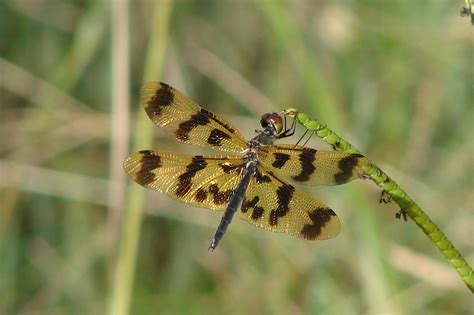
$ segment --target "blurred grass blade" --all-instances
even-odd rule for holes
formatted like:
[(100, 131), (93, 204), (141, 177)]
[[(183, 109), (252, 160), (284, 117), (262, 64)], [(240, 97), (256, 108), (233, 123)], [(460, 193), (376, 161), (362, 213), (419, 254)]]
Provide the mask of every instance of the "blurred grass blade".
[[(138, 185), (130, 185), (127, 194), (127, 202), (122, 227), (117, 264), (111, 290), (109, 314), (117, 315), (128, 314), (132, 293), (137, 250), (141, 227), (143, 200), (144, 202), (144, 189)], [(145, 64), (144, 81), (157, 80), (157, 75), (161, 74), (167, 39), (168, 26), (171, 8), (171, 2), (167, 0), (155, 2), (151, 19), (152, 23), (150, 35), (150, 40)], [(134, 149), (138, 150), (146, 148), (151, 145), (153, 125), (145, 114), (139, 113), (134, 135)]]
[(317, 62), (315, 56), (311, 56), (301, 31), (297, 29), (297, 25), (290, 14), (291, 11), (280, 1), (256, 1), (257, 7), (259, 7), (270, 26), (273, 30), (275, 38), (275, 43), (279, 45), (281, 50), (292, 59), (301, 78), (300, 82), (302, 86), (302, 90), (305, 94), (308, 104), (316, 104), (320, 112), (324, 113), (324, 120), (339, 128), (344, 120), (340, 118), (345, 116), (344, 110), (340, 106), (333, 98), (329, 88), (325, 83), (320, 67)]
[(129, 67), (129, 11), (128, 0), (116, 1), (112, 7), (111, 21), (112, 49), (111, 57), (112, 61), (111, 96), (110, 153), (109, 159), (110, 163), (109, 171), (110, 179), (108, 210), (108, 234), (113, 245), (117, 239), (125, 197), (126, 175), (122, 168), (122, 162), (126, 157), (128, 148), (129, 130), (129, 100), (130, 96), (129, 89), (130, 78)]
[(53, 74), (51, 80), (54, 85), (61, 86), (64, 90), (69, 91), (74, 87), (85, 71), (88, 64), (96, 54), (97, 48), (105, 44), (104, 37), (108, 23), (107, 12), (107, 1), (97, 1), (91, 3), (91, 7), (87, 10), (85, 15), (81, 19), (75, 30), (72, 44), (70, 50), (66, 53)]

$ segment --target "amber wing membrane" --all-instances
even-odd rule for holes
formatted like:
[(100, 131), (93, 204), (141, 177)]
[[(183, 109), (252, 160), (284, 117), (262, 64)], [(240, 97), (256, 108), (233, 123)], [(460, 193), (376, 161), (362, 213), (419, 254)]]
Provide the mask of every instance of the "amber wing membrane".
[(246, 148), (246, 140), (234, 126), (216, 115), (202, 108), (177, 90), (164, 83), (158, 82), (151, 82), (143, 85), (141, 89), (141, 99), (146, 112), (155, 124), (163, 128), (180, 142), (206, 147), (218, 150), (233, 152), (243, 152)]
[(241, 218), (259, 227), (276, 232), (283, 232), (298, 237), (310, 240), (321, 240), (335, 237), (340, 232), (340, 222), (336, 214), (332, 210), (322, 203), (306, 194), (296, 189), (281, 178), (276, 173), (267, 170), (263, 167), (259, 167), (257, 173), (251, 180), (240, 209), (240, 214)]
[(177, 200), (199, 207), (215, 210), (221, 210), (225, 208), (237, 185), (241, 178), (245, 164), (240, 156), (215, 155), (211, 156), (194, 156), (172, 153), (144, 150), (133, 154), (124, 161), (124, 168), (134, 181), (141, 185), (166, 194)]
[(302, 146), (288, 145), (269, 145), (260, 147), (258, 155), (260, 163), (270, 170), (277, 171), (283, 178), (303, 184), (312, 185), (337, 185), (346, 183), (362, 176), (362, 172), (361, 167), (369, 163), (367, 158), (359, 154), (331, 151), (320, 151)]

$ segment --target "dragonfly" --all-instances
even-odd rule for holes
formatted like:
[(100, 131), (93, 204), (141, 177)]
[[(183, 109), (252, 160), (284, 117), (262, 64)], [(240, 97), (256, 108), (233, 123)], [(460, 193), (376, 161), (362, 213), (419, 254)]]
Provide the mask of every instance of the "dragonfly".
[(124, 162), (124, 169), (136, 183), (165, 194), (177, 200), (193, 206), (224, 212), (209, 247), (212, 251), (219, 245), (237, 210), (241, 219), (267, 230), (284, 233), (308, 240), (323, 240), (335, 237), (340, 232), (341, 224), (335, 212), (323, 203), (293, 186), (291, 182), (307, 185), (340, 185), (363, 176), (362, 168), (369, 160), (361, 154), (319, 150), (294, 144), (273, 144), (277, 140), (292, 136), (296, 127), (294, 122), (288, 127), (285, 117), (276, 112), (262, 114), (260, 121), (261, 128), (252, 139), (246, 140), (239, 130), (230, 123), (198, 105), (176, 89), (163, 82), (150, 82), (143, 85), (140, 92), (142, 105), (151, 120), (179, 142), (221, 151), (226, 154), (214, 155), (191, 155), (155, 150), (144, 150), (131, 154)]

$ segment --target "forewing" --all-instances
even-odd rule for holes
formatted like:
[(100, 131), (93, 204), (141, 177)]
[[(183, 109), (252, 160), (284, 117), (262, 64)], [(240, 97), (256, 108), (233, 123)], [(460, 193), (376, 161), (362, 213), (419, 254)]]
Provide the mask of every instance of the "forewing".
[(234, 190), (241, 178), (244, 165), (241, 156), (234, 155), (193, 156), (157, 151), (144, 150), (133, 154), (124, 161), (124, 168), (134, 181), (141, 185), (164, 193), (177, 200), (199, 207), (208, 208), (214, 210), (221, 210), (225, 208)]
[(261, 147), (259, 151), (259, 159), (262, 164), (270, 170), (276, 171), (287, 180), (291, 180), (300, 183), (310, 185), (337, 185), (346, 183), (362, 176), (362, 167), (370, 162), (363, 155), (357, 154), (333, 151), (321, 151), (302, 146), (288, 145), (267, 145)]
[(240, 214), (241, 218), (255, 225), (271, 231), (287, 233), (302, 238), (310, 240), (319, 240), (333, 238), (340, 232), (340, 222), (335, 212), (319, 201), (296, 189), (281, 178), (277, 174), (259, 167), (257, 173), (251, 180), (240, 209)]
[(224, 151), (237, 152), (243, 152), (246, 148), (246, 141), (237, 129), (228, 122), (214, 114), (202, 108), (175, 89), (164, 83), (156, 82), (151, 82), (143, 85), (141, 89), (141, 99), (146, 112), (155, 124), (163, 128), (180, 142), (201, 146)]

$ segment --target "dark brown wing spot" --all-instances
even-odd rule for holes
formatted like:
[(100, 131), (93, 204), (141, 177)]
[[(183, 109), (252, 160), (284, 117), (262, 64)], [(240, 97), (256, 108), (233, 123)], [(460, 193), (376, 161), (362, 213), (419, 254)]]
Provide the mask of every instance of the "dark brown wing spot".
[(246, 213), (249, 209), (251, 207), (249, 207), (247, 199), (244, 196), (241, 206), (241, 211), (242, 213)]
[(175, 133), (177, 139), (183, 141), (189, 140), (189, 134), (193, 129), (199, 125), (205, 126), (209, 124), (212, 119), (215, 122), (220, 125), (232, 134), (235, 133), (235, 130), (225, 123), (220, 120), (212, 113), (202, 108), (201, 108), (199, 112), (193, 115), (192, 115), (190, 119), (186, 121), (181, 123)]
[(241, 207), (241, 211), (244, 213), (245, 213), (250, 209), (255, 207), (259, 200), (259, 197), (257, 196), (255, 196), (252, 200), (248, 201), (245, 197), (243, 200)]
[(251, 214), (252, 219), (257, 220), (261, 218), (264, 212), (264, 211), (263, 207), (255, 206), (253, 211), (252, 212), (252, 216)]
[(211, 112), (204, 109), (201, 109), (201, 114), (216, 122), (216, 123), (220, 125), (231, 133), (235, 133), (235, 130), (227, 124), (224, 122), (220, 120)]
[(212, 184), (209, 188), (209, 193), (210, 191), (213, 195), (213, 202), (218, 205), (221, 205), (229, 201), (233, 193), (233, 189), (229, 189), (221, 192), (220, 189), (217, 184)]
[(176, 192), (177, 196), (181, 197), (187, 194), (191, 188), (192, 184), (192, 180), (195, 175), (199, 171), (203, 169), (207, 166), (207, 162), (204, 160), (203, 156), (194, 156), (191, 163), (187, 165), (185, 172), (179, 176), (179, 180)]
[(195, 198), (195, 200), (198, 202), (202, 202), (206, 200), (207, 198), (208, 193), (205, 189), (201, 188), (200, 187), (196, 193)]
[(273, 155), (275, 159), (273, 163), (272, 162), (272, 166), (279, 169), (283, 167), (288, 160), (290, 159), (290, 155), (289, 154), (281, 153), (274, 153)]
[(233, 193), (233, 189), (229, 189), (222, 192), (215, 193), (213, 197), (214, 204), (221, 205), (229, 201)]
[(207, 140), (207, 143), (212, 145), (213, 146), (222, 146), (222, 140), (232, 138), (228, 134), (218, 129), (213, 129), (210, 134)]
[(168, 85), (164, 83), (160, 83), (160, 88), (156, 90), (156, 92), (154, 96), (150, 98), (150, 99), (145, 105), (145, 110), (149, 117), (152, 118), (161, 115), (162, 107), (171, 105), (174, 100), (174, 96), (172, 92), (172, 88)]
[(301, 166), (301, 170), (300, 174), (297, 175), (292, 177), (295, 181), (304, 182), (309, 180), (311, 175), (314, 173), (315, 169), (314, 163), (317, 150), (308, 148), (305, 148), (299, 155), (299, 159)]
[(219, 190), (219, 188), (217, 184), (211, 184), (209, 188), (209, 192), (213, 193), (213, 194), (218, 192)]
[(244, 198), (243, 203), (242, 201), (241, 209), (242, 213), (247, 213), (249, 209), (253, 209), (251, 216), (252, 220), (257, 220), (263, 216), (264, 211), (263, 207), (256, 206), (259, 201), (259, 196), (255, 196), (252, 200), (248, 201)]
[(305, 224), (301, 232), (301, 233), (305, 239), (313, 240), (317, 238), (320, 234), (322, 229), (326, 223), (330, 221), (332, 217), (336, 215), (332, 209), (326, 208), (318, 208), (312, 211), (308, 211), (308, 215), (312, 222), (311, 224)]
[(338, 184), (342, 184), (347, 182), (353, 175), (353, 171), (354, 169), (358, 164), (358, 162), (359, 158), (364, 157), (360, 154), (352, 154), (340, 160), (338, 166), (340, 170), (340, 172), (334, 175), (335, 182)]
[(143, 150), (139, 152), (142, 156), (140, 162), (141, 168), (137, 173), (135, 178), (136, 182), (141, 185), (146, 186), (152, 183), (155, 179), (155, 175), (152, 171), (162, 166), (160, 156), (148, 150)]
[(271, 182), (271, 178), (269, 176), (265, 175), (263, 175), (257, 168), (255, 175), (256, 182), (259, 184), (262, 183), (266, 183)]
[(289, 210), (289, 204), (292, 198), (295, 188), (291, 185), (285, 184), (279, 187), (277, 191), (277, 201), (278, 205), (276, 209), (272, 210), (269, 217), (269, 224), (273, 226), (278, 225), (278, 218), (286, 216)]
[(196, 114), (192, 115), (190, 119), (179, 124), (178, 128), (175, 133), (175, 135), (178, 140), (185, 141), (189, 140), (189, 134), (193, 129), (199, 125), (204, 126), (210, 123), (209, 117), (208, 117), (202, 113), (202, 108), (200, 112)]
[(219, 165), (222, 169), (224, 173), (229, 174), (234, 170), (237, 169), (237, 173), (241, 174), (244, 168), (243, 165), (239, 164), (240, 165), (231, 165), (227, 163), (220, 163)]

